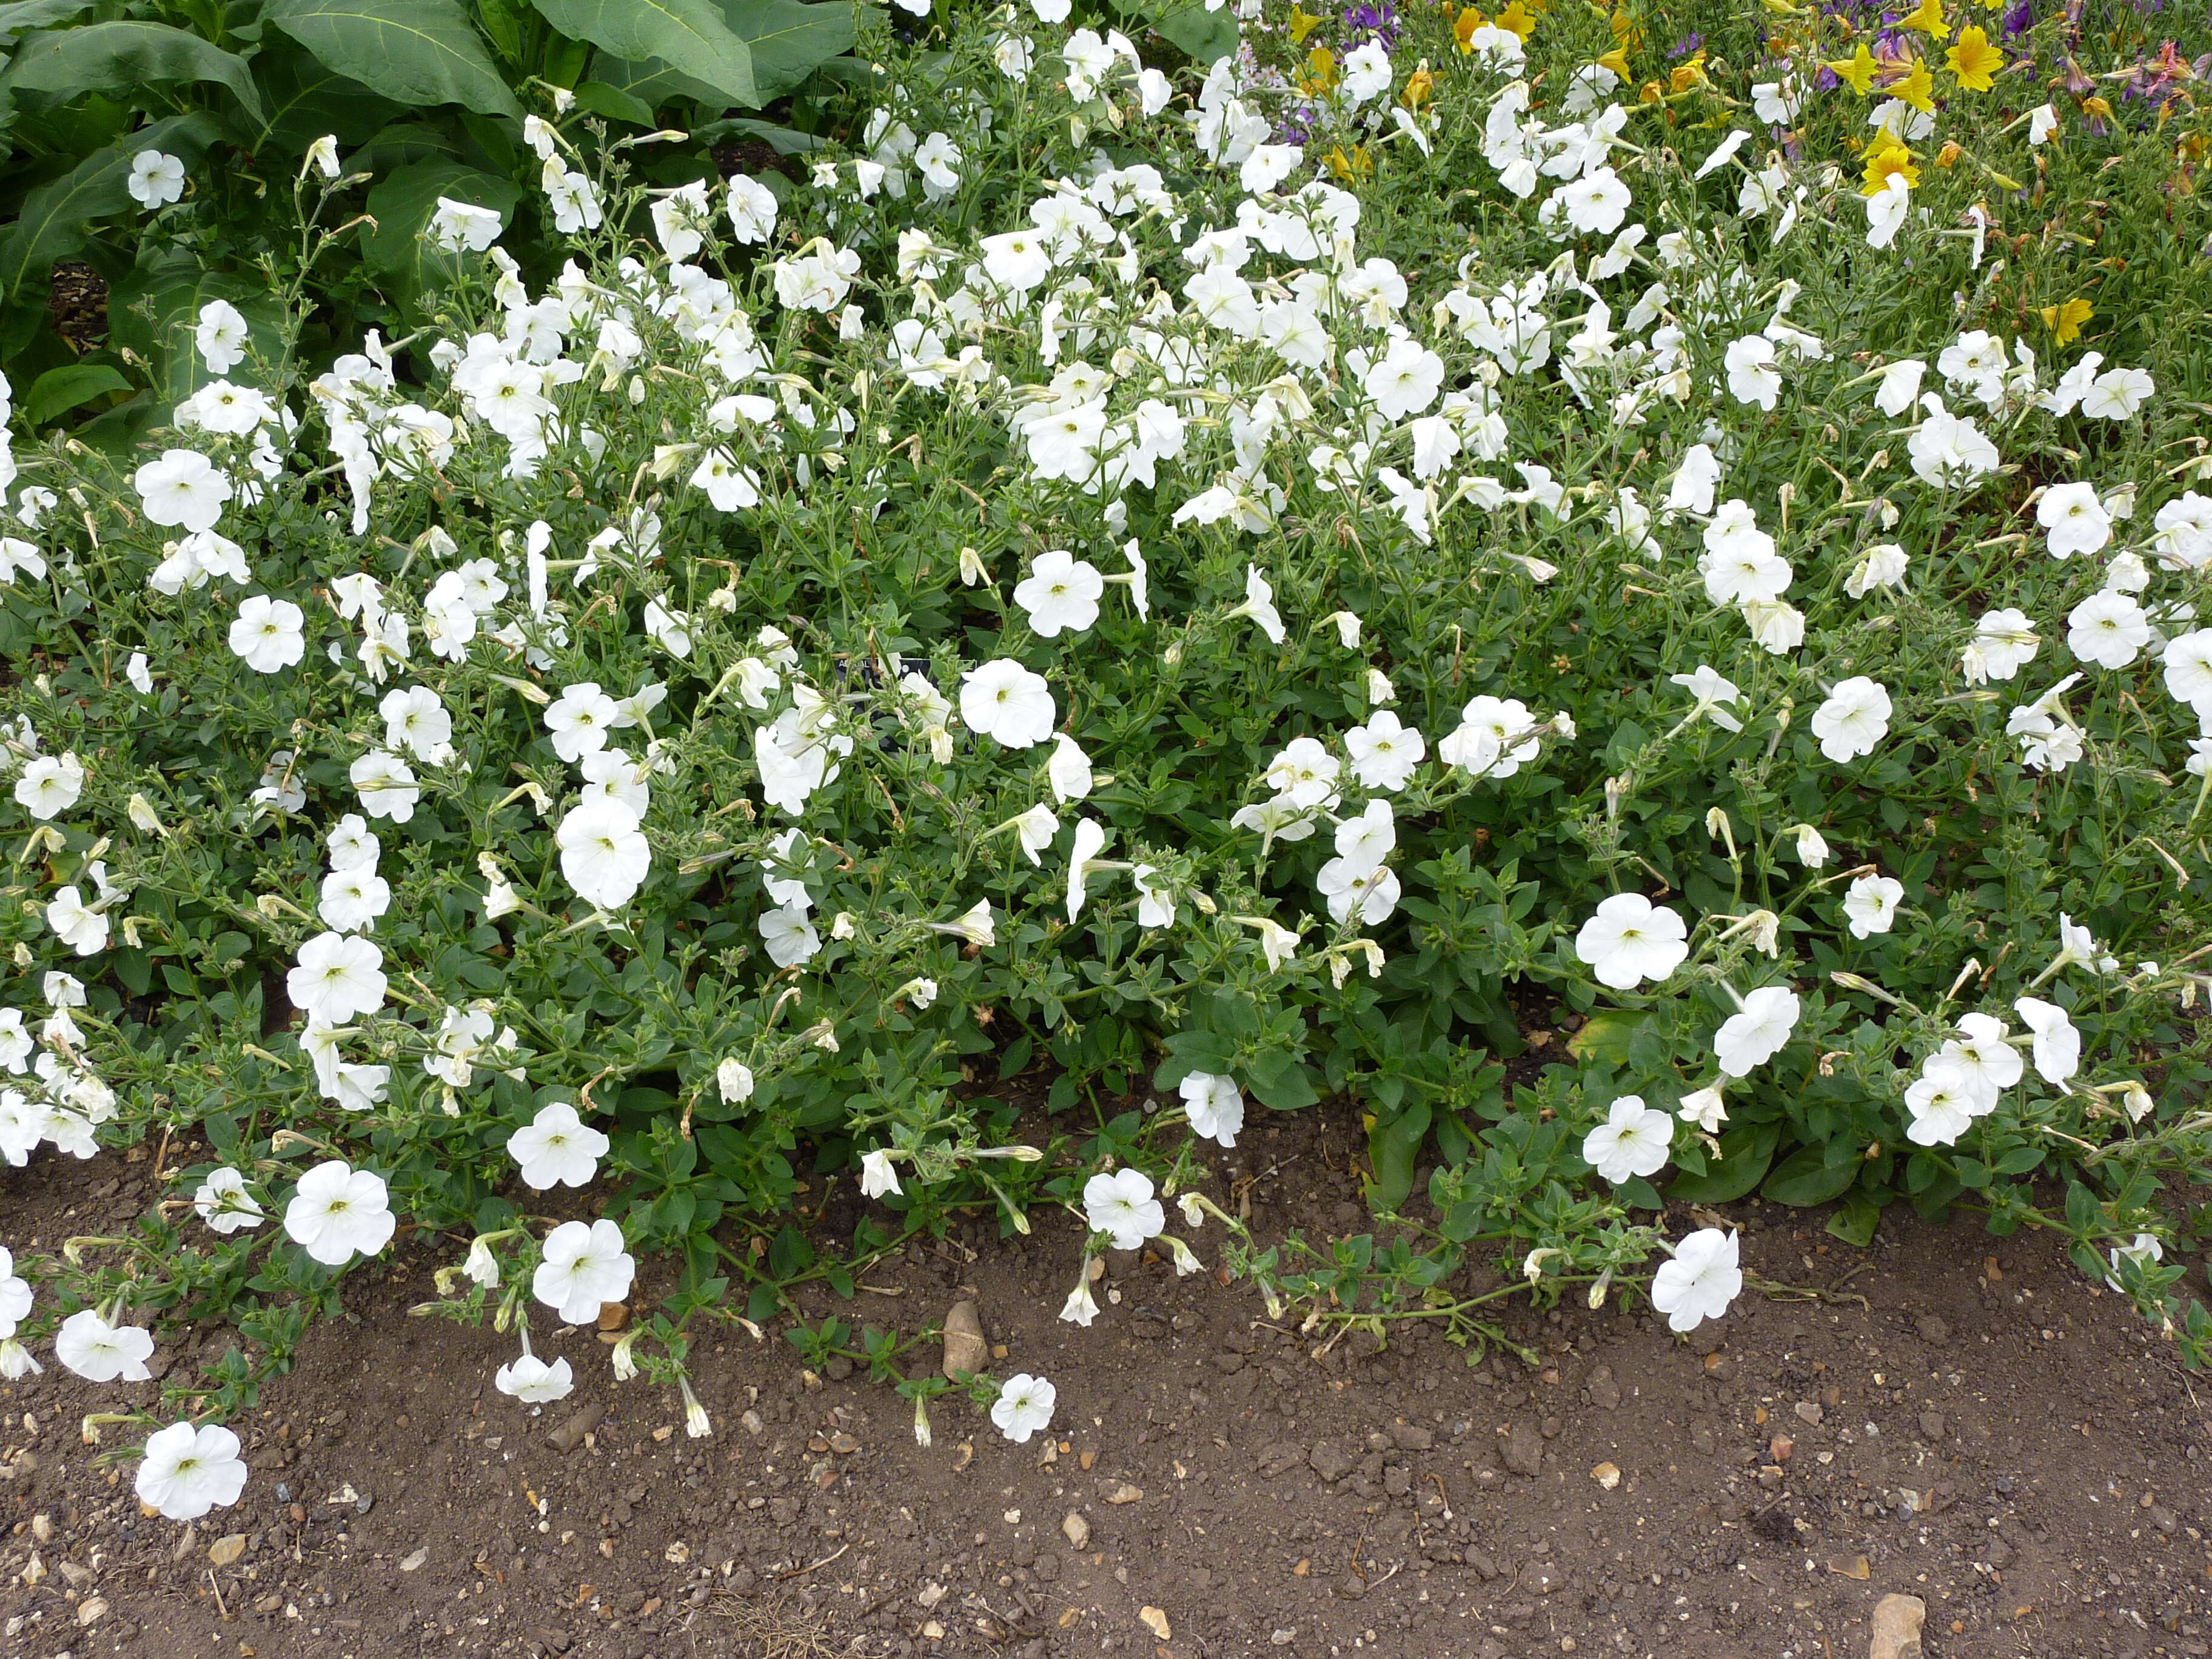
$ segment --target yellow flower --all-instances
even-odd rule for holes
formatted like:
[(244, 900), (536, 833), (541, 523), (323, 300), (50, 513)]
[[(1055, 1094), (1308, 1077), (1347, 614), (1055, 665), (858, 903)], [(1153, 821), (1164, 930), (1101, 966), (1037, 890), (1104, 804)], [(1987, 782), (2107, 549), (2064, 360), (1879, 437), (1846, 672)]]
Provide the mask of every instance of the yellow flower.
[(1941, 0), (1921, 0), (1918, 8), (1911, 15), (1901, 20), (1900, 27), (1921, 32), (1939, 41), (1948, 38), (1949, 27), (1943, 18)]
[(1458, 10), (1454, 23), (1454, 32), (1459, 50), (1463, 55), (1472, 52), (1472, 38), (1476, 30), (1486, 25), (1489, 20), (1485, 13), (1471, 6)]
[(1608, 19), (1611, 31), (1620, 46), (1631, 51), (1639, 48), (1644, 41), (1644, 33), (1633, 17), (1624, 9), (1617, 7)]
[(1935, 165), (1940, 169), (1949, 170), (1964, 154), (1962, 147), (1954, 142), (1946, 140), (1935, 158)]
[(2095, 315), (2092, 304), (2077, 295), (2059, 306), (2047, 306), (2040, 308), (2040, 316), (2053, 333), (2055, 345), (2063, 347), (2080, 337), (2082, 325)]
[(1409, 79), (1401, 96), (1401, 100), (1407, 110), (1418, 110), (1430, 100), (1436, 85), (1436, 76), (1425, 65), (1425, 62)]
[(2092, 96), (2083, 100), (2081, 106), (2085, 113), (2102, 119), (2110, 119), (2113, 113), (2112, 106), (2108, 100), (2100, 96)]
[(1704, 65), (1706, 54), (1701, 48), (1689, 59), (1675, 67), (1670, 74), (1670, 90), (1676, 94), (1686, 91), (1692, 87), (1707, 82)]
[(1893, 95), (1905, 102), (1911, 109), (1923, 112), (1933, 112), (1933, 79), (1924, 59), (1914, 59), (1911, 72), (1902, 80), (1893, 84), (1888, 89)]
[(1317, 47), (1308, 55), (1305, 73), (1297, 79), (1299, 89), (1310, 95), (1324, 95), (1334, 88), (1339, 78), (1333, 53), (1326, 48)]
[(1947, 51), (1946, 64), (1962, 88), (1981, 93), (1992, 88), (1994, 75), (2004, 66), (2003, 52), (1990, 44), (1985, 33), (1980, 27), (1970, 25), (1961, 30), (1958, 41)]
[(1364, 145), (1356, 146), (1348, 157), (1340, 144), (1333, 148), (1326, 160), (1327, 165), (1340, 179), (1349, 182), (1371, 175), (1373, 169), (1372, 161)]
[(1288, 30), (1291, 40), (1295, 45), (1302, 44), (1306, 36), (1322, 21), (1320, 16), (1306, 13), (1301, 7), (1294, 5), (1289, 21)]
[(1869, 152), (1864, 166), (1863, 193), (1869, 197), (1880, 194), (1886, 188), (1887, 179), (1893, 175), (1902, 176), (1908, 188), (1918, 186), (1920, 177), (1911, 152), (1901, 144), (1886, 136), (1884, 140)]
[(1861, 40), (1852, 58), (1826, 62), (1825, 66), (1863, 98), (1869, 92), (1878, 66), (1865, 42)]
[(1595, 60), (1600, 66), (1608, 69), (1624, 82), (1631, 78), (1627, 47), (1619, 46)]
[(1525, 43), (1534, 31), (1536, 18), (1522, 0), (1511, 0), (1496, 19), (1498, 27), (1512, 33)]
[(1661, 82), (1652, 81), (1644, 84), (1638, 91), (1638, 103), (1648, 105), (1660, 103), (1665, 95), (1665, 87)]

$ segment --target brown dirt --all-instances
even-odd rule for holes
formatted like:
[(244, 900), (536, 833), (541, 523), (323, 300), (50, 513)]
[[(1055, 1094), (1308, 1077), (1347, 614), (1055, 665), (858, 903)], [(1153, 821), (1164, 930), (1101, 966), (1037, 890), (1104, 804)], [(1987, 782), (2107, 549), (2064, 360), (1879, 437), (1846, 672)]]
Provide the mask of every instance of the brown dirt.
[[(1808, 1216), (1752, 1203), (1736, 1209), (1752, 1272), (1803, 1287), (1848, 1282), (1842, 1302), (1747, 1296), (1725, 1324), (1676, 1341), (1647, 1316), (1571, 1308), (1512, 1316), (1542, 1369), (1496, 1355), (1481, 1366), (1425, 1330), (1365, 1356), (1271, 1328), (1251, 1291), (1118, 1256), (1107, 1284), (1120, 1295), (1088, 1332), (1055, 1320), (1079, 1247), (1069, 1224), (1004, 1244), (972, 1233), (872, 1270), (857, 1308), (813, 1296), (808, 1311), (914, 1328), (973, 1294), (1007, 1371), (1042, 1372), (1060, 1389), (1052, 1445), (1010, 1446), (964, 1401), (939, 1402), (933, 1448), (917, 1449), (901, 1401), (858, 1378), (810, 1377), (776, 1334), (708, 1337), (694, 1365), (715, 1433), (690, 1441), (675, 1401), (642, 1380), (615, 1385), (594, 1333), (540, 1336), (577, 1366), (578, 1393), (538, 1415), (490, 1387), (508, 1339), (406, 1316), (447, 1251), (414, 1250), (345, 1281), (346, 1319), (323, 1324), (241, 1429), (255, 1469), (243, 1502), (188, 1530), (141, 1516), (123, 1471), (99, 1471), (75, 1431), (82, 1414), (152, 1395), (152, 1385), (89, 1387), (55, 1368), (0, 1395), (0, 1656), (274, 1659), (547, 1653), (615, 1659), (820, 1655), (1472, 1656), (1602, 1655), (1644, 1659), (1863, 1659), (1873, 1606), (1890, 1591), (1925, 1598), (1929, 1659), (2126, 1659), (2206, 1655), (2212, 1620), (2212, 1392), (2185, 1378), (2118, 1299), (2086, 1283), (2046, 1242), (1891, 1218), (1866, 1253), (1826, 1240)], [(1255, 1189), (1263, 1227), (1334, 1234), (1361, 1224), (1341, 1127), (1313, 1114), (1261, 1127), (1224, 1163), (1276, 1173)], [(43, 1248), (129, 1210), (131, 1166), (106, 1158), (0, 1176), (10, 1243)], [(564, 1455), (547, 1436), (580, 1407), (605, 1408), (588, 1441)], [(215, 1568), (209, 1546), (237, 1532), (244, 1553)], [(34, 1548), (48, 1575), (33, 1589), (21, 1577)], [(180, 1364), (188, 1332), (161, 1339)]]

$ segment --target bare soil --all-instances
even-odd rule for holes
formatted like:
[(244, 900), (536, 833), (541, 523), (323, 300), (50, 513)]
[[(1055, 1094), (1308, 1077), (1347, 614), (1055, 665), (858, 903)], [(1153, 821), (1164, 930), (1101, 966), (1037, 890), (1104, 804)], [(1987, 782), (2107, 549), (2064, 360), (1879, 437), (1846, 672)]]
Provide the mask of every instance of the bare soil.
[[(322, 1324), (241, 1430), (254, 1471), (242, 1503), (187, 1529), (149, 1516), (76, 1431), (84, 1413), (152, 1399), (154, 1384), (89, 1386), (58, 1370), (0, 1390), (0, 1656), (270, 1659), (547, 1654), (625, 1659), (835, 1655), (1469, 1656), (1606, 1655), (1639, 1659), (1862, 1659), (1874, 1605), (1891, 1591), (1923, 1598), (1930, 1659), (2130, 1659), (2212, 1653), (2212, 1401), (2124, 1307), (2033, 1235), (1994, 1241), (1966, 1222), (1930, 1229), (1893, 1210), (1867, 1252), (1826, 1238), (1815, 1217), (1753, 1203), (1735, 1207), (1747, 1270), (1796, 1291), (1747, 1294), (1726, 1322), (1676, 1340), (1648, 1315), (1574, 1307), (1511, 1316), (1541, 1367), (1495, 1353), (1479, 1367), (1430, 1330), (1408, 1330), (1382, 1352), (1272, 1327), (1252, 1291), (1143, 1258), (1114, 1258), (1097, 1324), (1083, 1331), (1055, 1319), (1080, 1250), (1072, 1222), (1004, 1243), (977, 1230), (874, 1269), (854, 1306), (817, 1295), (807, 1311), (915, 1329), (964, 1296), (979, 1302), (1000, 1371), (1047, 1374), (1060, 1390), (1052, 1437), (1014, 1447), (962, 1401), (940, 1403), (927, 1449), (898, 1397), (856, 1376), (809, 1375), (779, 1334), (708, 1337), (694, 1357), (714, 1435), (689, 1439), (676, 1401), (642, 1381), (615, 1384), (596, 1331), (541, 1332), (538, 1352), (570, 1357), (578, 1392), (537, 1413), (492, 1389), (511, 1340), (406, 1316), (460, 1248), (415, 1246), (345, 1281), (346, 1319)], [(1224, 1162), (1249, 1176), (1265, 1231), (1360, 1230), (1345, 1128), (1318, 1112), (1263, 1126)], [(106, 1158), (0, 1174), (8, 1242), (39, 1249), (139, 1211), (143, 1167)], [(214, 1330), (164, 1334), (161, 1356), (182, 1364)], [(581, 1413), (604, 1413), (568, 1452), (548, 1439)]]

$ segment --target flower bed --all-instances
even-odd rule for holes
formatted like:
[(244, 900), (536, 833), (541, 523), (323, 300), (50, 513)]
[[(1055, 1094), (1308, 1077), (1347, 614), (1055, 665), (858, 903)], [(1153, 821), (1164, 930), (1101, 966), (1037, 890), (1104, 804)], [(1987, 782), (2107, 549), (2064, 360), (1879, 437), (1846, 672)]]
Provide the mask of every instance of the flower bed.
[[(529, 1352), (528, 1317), (587, 1324), (664, 1253), (675, 1285), (613, 1356), (678, 1389), (697, 1322), (747, 1319), (959, 1208), (1080, 1207), (1097, 1249), (1201, 1249), (1310, 1322), (1436, 1318), (1479, 1352), (1501, 1296), (1648, 1294), (1678, 1330), (1722, 1314), (1743, 1279), (1717, 1218), (1669, 1242), (1656, 1212), (1744, 1196), (1834, 1206), (1829, 1231), (1863, 1244), (1890, 1202), (2055, 1229), (2200, 1359), (2212, 1321), (2178, 1294), (2161, 1182), (2207, 1169), (2197, 1036), (2212, 641), (2193, 610), (2212, 540), (2190, 341), (2155, 322), (2197, 280), (2184, 217), (2203, 122), (2175, 88), (2017, 108), (2040, 83), (1931, 4), (1839, 58), (1839, 20), (1792, 16), (1732, 65), (1704, 47), (1668, 61), (1637, 20), (1522, 10), (1252, 19), (1238, 52), (1178, 80), (1116, 33), (979, 17), (927, 51), (887, 40), (854, 143), (784, 175), (653, 182), (650, 150), (556, 99), (527, 121), (567, 263), (526, 272), (501, 251), (500, 211), (425, 199), (421, 325), (307, 369), (216, 300), (162, 342), (198, 386), (141, 448), (26, 447), (7, 540), (18, 886), (0, 1147), (13, 1162), (150, 1139), (166, 1195), (134, 1232), (0, 1272), (10, 1373), (40, 1338), (85, 1376), (143, 1378), (151, 1321), (228, 1311), (246, 1340), (207, 1376), (166, 1379), (141, 1493), (179, 1517), (235, 1498), (227, 1415), (403, 1224), (458, 1241), (434, 1313), (521, 1328), (507, 1393), (558, 1399), (572, 1377)], [(1430, 1170), (1418, 1225), (1258, 1251), (1206, 1163), (1250, 1118), (1346, 1094), (1367, 1112), (1370, 1201), (1395, 1215)], [(914, 1339), (830, 1322), (807, 1335), (927, 1403), (953, 1384), (904, 1362)], [(305, 258), (344, 238), (359, 178), (331, 146), (302, 173)], [(791, 1217), (853, 1170), (872, 1207), (834, 1260)], [(1050, 1419), (1052, 1385), (956, 1368), (1017, 1439)], [(2102, 222), (2100, 264), (2065, 225), (2142, 185), (2147, 206)], [(1048, 1079), (1048, 1116), (1020, 1125), (1001, 1081)], [(1470, 1255), (1513, 1265), (1503, 1290), (1454, 1288)], [(1088, 1322), (1087, 1256), (1064, 1316)], [(2018, 50), (2067, 48), (2057, 18)]]

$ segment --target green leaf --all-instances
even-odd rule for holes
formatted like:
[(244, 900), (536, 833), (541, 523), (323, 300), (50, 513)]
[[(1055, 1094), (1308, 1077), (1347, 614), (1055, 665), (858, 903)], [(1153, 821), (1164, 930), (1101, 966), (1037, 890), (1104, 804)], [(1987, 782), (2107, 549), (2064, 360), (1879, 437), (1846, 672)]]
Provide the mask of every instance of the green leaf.
[(331, 133), (348, 149), (365, 142), (405, 112), (402, 106), (326, 65), (293, 40), (271, 34), (252, 60), (267, 113), (247, 138), (246, 149), (257, 152), (273, 143), (285, 155), (301, 155), (316, 138)]
[(1152, 15), (1152, 28), (1201, 66), (1206, 66), (1236, 51), (1239, 37), (1233, 10), (1225, 4), (1210, 12), (1201, 3), (1167, 4)]
[(533, 0), (538, 10), (557, 29), (624, 60), (655, 60), (678, 67), (731, 103), (757, 108), (763, 100), (756, 82), (751, 54), (744, 41), (733, 33), (711, 0)]
[(1766, 1174), (1781, 1135), (1779, 1123), (1739, 1124), (1720, 1136), (1721, 1158), (1704, 1176), (1678, 1175), (1668, 1185), (1668, 1196), (1671, 1201), (1715, 1204), (1734, 1201), (1749, 1193)]
[(366, 206), (377, 225), (362, 243), (363, 260), (371, 270), (392, 280), (402, 297), (410, 300), (453, 273), (454, 257), (436, 248), (423, 234), (441, 196), (507, 213), (520, 200), (521, 190), (512, 181), (440, 157), (408, 165), (380, 181), (370, 191)]
[(1378, 1211), (1395, 1212), (1402, 1206), (1411, 1191), (1414, 1162), (1431, 1126), (1432, 1109), (1427, 1102), (1419, 1102), (1409, 1110), (1377, 1121), (1370, 1136), (1370, 1154), (1376, 1177), (1367, 1190), (1370, 1204)]
[(1871, 1243), (1880, 1220), (1881, 1206), (1869, 1197), (1859, 1194), (1844, 1200), (1828, 1221), (1826, 1230), (1829, 1234), (1856, 1248), (1864, 1249)]
[(40, 375), (22, 398), (21, 411), (26, 426), (35, 428), (110, 392), (130, 390), (130, 381), (111, 365), (94, 363), (75, 363), (52, 369)]
[(1849, 1188), (1859, 1176), (1861, 1163), (1857, 1158), (1847, 1159), (1838, 1166), (1827, 1164), (1823, 1148), (1804, 1146), (1777, 1167), (1760, 1191), (1768, 1200), (1793, 1206), (1806, 1206), (1831, 1201)]
[(10, 40), (26, 31), (68, 21), (89, 8), (90, 0), (15, 0), (14, 3), (0, 5), (0, 41)]
[(520, 118), (523, 111), (490, 59), (458, 0), (270, 0), (264, 16), (329, 67), (404, 105), (413, 106), (456, 103), (477, 112)]
[(88, 91), (123, 91), (149, 82), (190, 81), (217, 82), (227, 87), (256, 120), (264, 115), (261, 97), (245, 60), (187, 31), (154, 22), (117, 21), (43, 33), (27, 42), (0, 79), (0, 94), (24, 90), (76, 94)]
[(90, 227), (97, 221), (138, 209), (126, 187), (132, 161), (140, 151), (152, 148), (173, 154), (190, 165), (220, 136), (215, 118), (204, 111), (153, 122), (118, 143), (89, 155), (68, 173), (32, 191), (0, 240), (0, 296), (12, 297), (29, 283), (46, 284), (52, 264), (84, 247)]
[(802, 3), (800, 0), (720, 0), (720, 9), (730, 29), (747, 44), (759, 102), (763, 105), (799, 87), (820, 64), (850, 50), (855, 40), (858, 7), (843, 0), (826, 3)]
[(1599, 1062), (1617, 1067), (1628, 1062), (1631, 1044), (1638, 1028), (1645, 1024), (1650, 1016), (1635, 1011), (1609, 1010), (1595, 1014), (1569, 1040), (1567, 1048), (1577, 1060), (1586, 1063)]
[(648, 129), (655, 125), (655, 112), (652, 106), (630, 93), (600, 80), (586, 81), (575, 88), (576, 106), (588, 112)]

